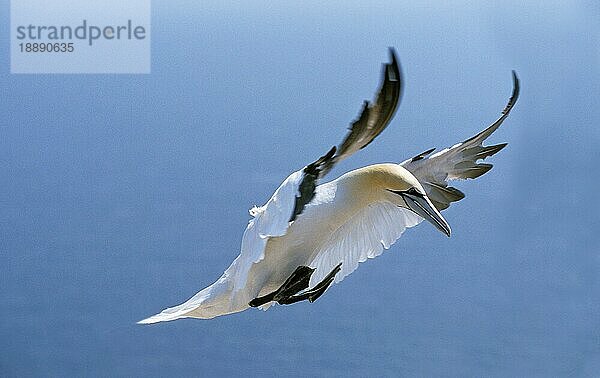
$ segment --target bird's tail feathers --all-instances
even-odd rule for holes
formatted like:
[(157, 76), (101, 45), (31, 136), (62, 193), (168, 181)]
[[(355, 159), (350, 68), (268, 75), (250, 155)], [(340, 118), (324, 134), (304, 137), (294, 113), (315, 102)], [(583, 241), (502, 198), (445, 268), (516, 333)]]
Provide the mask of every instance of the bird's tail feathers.
[[(221, 278), (211, 285), (200, 291), (187, 301), (179, 305), (165, 309), (160, 313), (139, 321), (138, 324), (149, 324), (175, 320), (189, 317), (207, 319), (233, 312), (241, 311), (241, 308), (234, 307), (231, 300), (231, 283), (226, 273)], [(248, 308), (247, 304), (244, 308)]]

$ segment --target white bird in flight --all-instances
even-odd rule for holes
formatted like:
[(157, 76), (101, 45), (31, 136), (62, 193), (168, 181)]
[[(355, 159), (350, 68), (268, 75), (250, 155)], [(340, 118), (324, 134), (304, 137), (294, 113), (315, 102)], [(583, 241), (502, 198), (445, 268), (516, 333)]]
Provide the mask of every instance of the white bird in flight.
[(366, 146), (386, 128), (395, 113), (401, 94), (403, 82), (394, 49), (390, 49), (391, 62), (384, 65), (382, 83), (374, 103), (365, 102), (359, 117), (351, 125), (348, 133), (342, 143), (314, 162), (288, 176), (265, 205), (249, 210), (252, 217), (243, 235), (240, 254), (216, 282), (202, 290), (185, 302), (139, 322), (145, 324), (188, 318), (208, 319), (257, 307), (265, 310), (275, 303), (290, 304), (304, 300), (313, 302), (323, 294), (333, 282), (339, 282), (357, 268), (359, 263), (378, 256), (395, 242), (407, 228), (415, 226), (425, 219), (446, 235), (450, 237), (450, 226), (439, 212), (465, 196), (462, 192), (447, 184), (452, 180), (477, 178), (490, 170), (493, 165), (476, 162), (500, 151), (507, 143), (489, 146), (482, 144), (507, 118), (518, 97), (519, 81), (513, 70), (513, 92), (500, 117), (486, 129), (463, 142), (435, 153), (431, 149), (399, 164), (376, 164), (354, 170), (330, 182), (319, 183), (335, 164)]

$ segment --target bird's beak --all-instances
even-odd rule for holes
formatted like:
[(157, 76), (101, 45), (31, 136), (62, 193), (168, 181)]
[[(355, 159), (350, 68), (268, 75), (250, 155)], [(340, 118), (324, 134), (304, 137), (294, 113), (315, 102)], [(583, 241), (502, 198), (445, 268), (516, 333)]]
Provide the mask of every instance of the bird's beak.
[(449, 237), (451, 233), (451, 229), (447, 222), (440, 213), (434, 206), (426, 195), (403, 192), (401, 194), (406, 203), (408, 208), (434, 225), (439, 230)]

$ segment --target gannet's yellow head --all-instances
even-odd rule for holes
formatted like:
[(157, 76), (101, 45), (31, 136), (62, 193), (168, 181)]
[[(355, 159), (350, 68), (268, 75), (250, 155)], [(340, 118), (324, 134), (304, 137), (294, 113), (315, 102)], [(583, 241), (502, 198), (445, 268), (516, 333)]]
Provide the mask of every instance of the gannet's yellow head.
[(385, 200), (391, 202), (400, 207), (408, 209), (430, 222), (439, 230), (448, 236), (452, 233), (449, 225), (432, 203), (428, 197), (422, 185), (413, 174), (400, 165), (396, 164), (375, 164), (351, 172), (357, 185), (358, 190), (364, 190), (370, 193), (371, 200)]

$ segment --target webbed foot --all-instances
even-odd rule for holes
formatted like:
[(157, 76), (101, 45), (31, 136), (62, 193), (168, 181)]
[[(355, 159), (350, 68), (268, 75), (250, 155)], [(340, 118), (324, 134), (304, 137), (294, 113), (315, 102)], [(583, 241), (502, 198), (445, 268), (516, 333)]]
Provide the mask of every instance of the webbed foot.
[(301, 292), (308, 288), (310, 279), (315, 269), (305, 266), (299, 266), (285, 282), (280, 288), (275, 291), (264, 296), (258, 297), (249, 302), (250, 307), (257, 307), (272, 301), (276, 301), (280, 304), (292, 304), (303, 300), (307, 300), (311, 303), (315, 301), (324, 293), (334, 280), (336, 275), (341, 269), (341, 262), (320, 282), (311, 289)]

